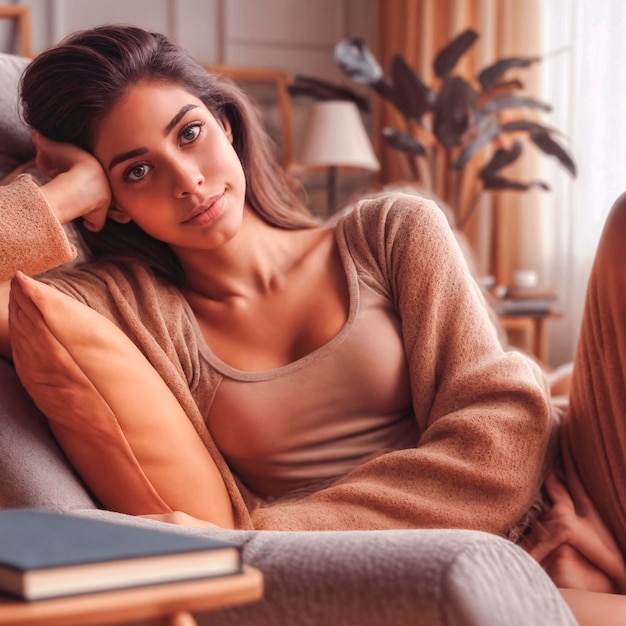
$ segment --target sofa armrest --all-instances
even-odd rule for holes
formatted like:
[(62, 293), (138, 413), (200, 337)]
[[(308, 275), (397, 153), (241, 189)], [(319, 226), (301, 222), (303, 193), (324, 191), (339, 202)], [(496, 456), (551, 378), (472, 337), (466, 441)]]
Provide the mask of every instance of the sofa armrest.
[(327, 532), (234, 531), (218, 529), (185, 528), (97, 509), (92, 499), (75, 475), (48, 430), (46, 422), (23, 389), (11, 365), (0, 358), (0, 507), (38, 507), (77, 512), (87, 516), (216, 537), (242, 545), (244, 561), (258, 568), (265, 577), (265, 592), (261, 602), (197, 616), (199, 626), (277, 626), (284, 623), (305, 626), (327, 626), (354, 624), (409, 626), (420, 622), (434, 626), (513, 626), (540, 623), (544, 626), (575, 626), (576, 621), (555, 586), (540, 566), (519, 547), (499, 537), (480, 532), (456, 530), (347, 531)]
[(372, 626), (414, 626), (421, 623), (430, 626), (524, 626), (538, 624), (545, 626), (576, 626), (576, 620), (556, 587), (538, 563), (518, 546), (502, 538), (484, 532), (461, 530), (316, 531), (243, 531), (179, 526), (100, 510), (76, 513), (90, 517), (230, 541), (242, 547), (243, 561), (261, 571), (264, 578), (264, 595), (260, 601), (214, 612), (195, 614), (198, 626), (342, 626), (354, 624)]
[(36, 407), (23, 388), (11, 364), (0, 357), (0, 508), (31, 507), (40, 507), (63, 510), (92, 508), (96, 506), (92, 498), (75, 474), (49, 431), (45, 418)]

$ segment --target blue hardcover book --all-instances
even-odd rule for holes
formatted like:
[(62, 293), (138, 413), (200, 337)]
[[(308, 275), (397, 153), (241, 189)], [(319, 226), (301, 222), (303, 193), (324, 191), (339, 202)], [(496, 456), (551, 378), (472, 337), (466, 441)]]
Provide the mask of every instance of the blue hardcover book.
[(0, 590), (26, 600), (33, 600), (169, 582), (236, 574), (242, 571), (241, 550), (233, 544), (208, 538), (65, 514), (32, 509), (0, 510)]

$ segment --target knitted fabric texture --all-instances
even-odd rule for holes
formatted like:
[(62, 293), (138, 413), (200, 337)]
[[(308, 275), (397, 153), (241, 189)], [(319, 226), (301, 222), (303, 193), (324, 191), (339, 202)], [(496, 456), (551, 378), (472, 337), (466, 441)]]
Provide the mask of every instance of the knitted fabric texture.
[(35, 275), (76, 258), (76, 250), (68, 240), (65, 231), (50, 209), (39, 187), (30, 175), (22, 175), (9, 185), (0, 188), (2, 231), (0, 239), (0, 282), (11, 279), (18, 269), (28, 275)]

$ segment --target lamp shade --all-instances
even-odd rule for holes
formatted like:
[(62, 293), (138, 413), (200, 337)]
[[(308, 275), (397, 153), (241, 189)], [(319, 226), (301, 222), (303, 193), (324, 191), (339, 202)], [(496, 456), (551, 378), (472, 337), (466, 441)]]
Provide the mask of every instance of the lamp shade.
[(303, 165), (311, 167), (318, 166), (347, 166), (376, 172), (380, 167), (363, 124), (358, 108), (352, 101), (320, 101), (311, 105), (308, 118), (308, 123), (305, 127), (298, 161)]

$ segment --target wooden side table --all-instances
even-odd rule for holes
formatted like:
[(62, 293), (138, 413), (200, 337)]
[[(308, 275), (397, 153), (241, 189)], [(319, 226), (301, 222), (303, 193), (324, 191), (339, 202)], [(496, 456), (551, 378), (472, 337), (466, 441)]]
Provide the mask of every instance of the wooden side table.
[[(533, 355), (543, 363), (547, 363), (546, 321), (553, 319), (557, 319), (562, 316), (561, 312), (556, 310), (552, 310), (539, 313), (502, 314), (498, 316), (499, 321), (512, 343), (510, 344), (525, 350)], [(519, 335), (523, 335), (523, 341), (519, 341)]]
[(153, 620), (160, 626), (197, 626), (191, 611), (207, 611), (255, 601), (263, 596), (263, 574), (254, 568), (246, 566), (241, 574), (236, 575), (126, 589), (33, 602), (19, 601), (0, 594), (0, 626), (91, 626), (121, 624), (138, 620)]

